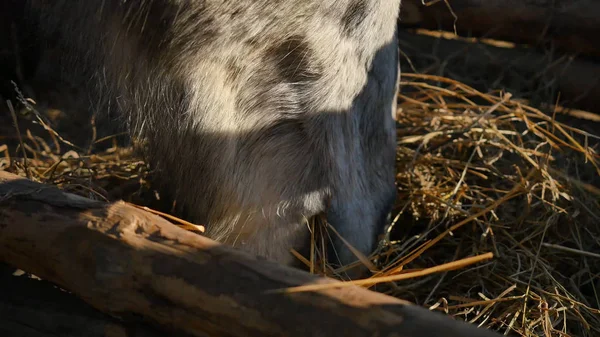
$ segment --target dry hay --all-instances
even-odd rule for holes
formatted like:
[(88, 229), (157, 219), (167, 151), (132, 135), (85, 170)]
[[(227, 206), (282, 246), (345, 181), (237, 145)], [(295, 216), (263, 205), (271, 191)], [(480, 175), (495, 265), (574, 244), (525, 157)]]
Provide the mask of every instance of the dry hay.
[[(413, 300), (481, 325), (503, 331), (514, 330), (525, 336), (596, 336), (600, 331), (600, 299), (595, 287), (600, 285), (600, 222), (599, 156), (589, 143), (597, 143), (598, 137), (556, 122), (541, 111), (510, 100), (510, 95), (499, 92), (486, 95), (455, 81), (433, 76), (405, 74), (403, 80), (405, 94), (400, 97), (399, 127), (398, 181), (400, 190), (398, 219), (414, 219), (423, 223), (417, 234), (386, 246), (384, 252), (392, 255), (395, 262), (386, 261), (386, 269), (406, 273), (450, 261), (491, 252), (494, 258), (476, 266), (401, 283), (389, 292), (407, 298), (407, 292), (414, 296)], [(410, 226), (406, 220), (397, 220), (395, 226)]]
[[(375, 271), (372, 277), (354, 282), (444, 312), (457, 318), (508, 334), (527, 336), (598, 336), (600, 332), (600, 297), (596, 288), (600, 286), (600, 158), (594, 146), (600, 138), (556, 121), (550, 115), (511, 99), (510, 94), (499, 92), (485, 94), (450, 79), (427, 75), (403, 74), (402, 91), (399, 98), (398, 121), (397, 183), (399, 192), (393, 223), (378, 250), (369, 257), (359, 256), (361, 261)], [(146, 164), (129, 149), (115, 145), (96, 153), (67, 144), (30, 105), (29, 116), (44, 127), (48, 136), (21, 129), (20, 146), (0, 146), (0, 168), (95, 199), (113, 200), (117, 197), (141, 203), (154, 193), (147, 182), (150, 171)], [(316, 272), (340, 276), (344, 269), (334, 270), (321, 259), (322, 240), (329, 234), (315, 235), (312, 257), (300, 257)]]

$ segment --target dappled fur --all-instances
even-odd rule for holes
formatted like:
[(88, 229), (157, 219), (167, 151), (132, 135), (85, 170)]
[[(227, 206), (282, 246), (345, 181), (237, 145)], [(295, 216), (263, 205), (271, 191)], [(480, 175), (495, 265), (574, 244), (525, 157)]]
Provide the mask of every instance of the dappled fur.
[[(328, 220), (348, 242), (367, 255), (373, 249), (395, 196), (394, 177), (395, 133), (393, 115), (397, 76), (397, 50), (394, 33), (400, 0), (205, 0), (118, 0), (55, 1), (31, 0), (31, 14), (40, 20), (43, 33), (61, 42), (66, 53), (62, 62), (66, 75), (81, 78), (89, 96), (92, 110), (126, 126), (132, 136), (146, 141), (145, 152), (165, 186), (184, 207), (188, 220), (207, 225), (207, 236), (289, 265), (294, 260), (288, 248), (301, 250), (308, 242), (307, 218), (326, 211)], [(337, 238), (333, 237), (332, 258), (347, 264), (356, 258)]]

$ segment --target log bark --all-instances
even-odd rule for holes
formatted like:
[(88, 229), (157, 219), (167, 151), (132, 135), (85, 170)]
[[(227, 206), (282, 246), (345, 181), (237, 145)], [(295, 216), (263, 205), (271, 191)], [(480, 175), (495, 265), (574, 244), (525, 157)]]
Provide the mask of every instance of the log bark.
[(417, 26), (423, 28), (435, 30), (439, 29), (453, 32), (455, 20), (452, 11), (456, 16), (456, 28), (460, 36), (486, 37), (526, 44), (535, 45), (542, 41), (551, 41), (555, 47), (563, 51), (574, 53), (579, 53), (596, 57), (600, 56), (600, 43), (598, 43), (600, 35), (600, 2), (593, 0), (447, 0), (453, 10), (450, 11), (445, 1), (434, 2), (430, 0), (426, 1), (433, 4), (425, 7), (422, 0), (402, 0), (402, 6), (399, 24), (403, 26)]
[(93, 308), (72, 294), (47, 281), (36, 278), (10, 266), (0, 263), (0, 288), (2, 292), (0, 296), (0, 336), (6, 337), (158, 337), (169, 335), (164, 331), (136, 321), (126, 322), (109, 316)]
[(0, 259), (69, 290), (98, 310), (123, 319), (139, 317), (172, 331), (171, 335), (181, 332), (194, 336), (430, 336), (453, 336), (490, 337), (498, 335), (385, 295), (357, 287), (334, 288), (311, 292), (286, 293), (269, 291), (306, 284), (338, 282), (257, 258), (182, 229), (159, 217), (122, 202), (104, 203), (65, 193), (54, 187), (43, 185), (0, 170)]
[[(524, 95), (535, 104), (541, 103), (553, 105), (557, 103), (569, 108), (581, 109), (600, 114), (600, 64), (582, 59), (565, 57), (553, 59), (547, 55), (529, 48), (503, 48), (481, 43), (475, 43), (461, 39), (450, 39), (413, 33), (408, 31), (399, 31), (400, 48), (411, 60), (417, 71), (454, 78), (483, 91), (503, 88), (514, 94)], [(408, 62), (404, 58), (402, 66), (403, 71), (411, 71)], [(540, 99), (546, 99), (543, 103)]]

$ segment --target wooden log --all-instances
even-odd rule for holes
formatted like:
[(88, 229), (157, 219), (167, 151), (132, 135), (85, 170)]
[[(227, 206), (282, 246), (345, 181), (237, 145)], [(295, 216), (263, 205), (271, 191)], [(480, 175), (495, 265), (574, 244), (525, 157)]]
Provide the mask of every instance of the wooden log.
[[(451, 11), (445, 1), (425, 1), (432, 4), (424, 7), (422, 0), (402, 0), (402, 6), (399, 23), (402, 26), (417, 26), (421, 28), (436, 30), (440, 29), (453, 32), (455, 21), (458, 34), (464, 36), (484, 37), (510, 41), (523, 44), (535, 45), (542, 41), (550, 41), (560, 50), (575, 53), (579, 53), (596, 57), (600, 56), (600, 43), (598, 43), (600, 34), (600, 2), (593, 0), (453, 0), (446, 1), (453, 10)], [(457, 16), (456, 21), (453, 13)]]
[(125, 322), (104, 314), (88, 305), (80, 299), (47, 281), (32, 277), (19, 269), (0, 263), (0, 288), (2, 292), (0, 296), (0, 336), (5, 337), (156, 337), (166, 336), (164, 331), (154, 328), (140, 322)]
[(108, 204), (65, 193), (52, 186), (43, 185), (0, 170), (0, 259), (57, 284), (73, 293), (99, 310), (120, 318), (141, 317), (172, 331), (197, 336), (443, 336), (491, 337), (498, 335), (385, 295), (357, 287), (333, 288), (311, 292), (283, 293), (272, 290), (314, 283), (334, 283), (338, 282), (260, 259), (182, 229), (159, 217), (122, 202)]
[[(560, 99), (558, 103), (566, 107), (586, 110), (595, 113), (600, 113), (600, 64), (582, 59), (565, 57), (553, 59), (542, 53), (529, 48), (504, 48), (481, 43), (474, 43), (466, 39), (438, 37), (405, 31), (399, 32), (400, 49), (411, 59), (416, 71), (456, 78), (483, 91), (504, 88), (515, 94), (525, 94), (537, 97), (518, 97), (532, 100), (534, 104), (542, 103), (554, 105)], [(408, 63), (403, 60), (403, 71), (409, 71)], [(543, 102), (538, 100), (542, 97), (548, 100)], [(481, 84), (491, 86), (483, 88)]]

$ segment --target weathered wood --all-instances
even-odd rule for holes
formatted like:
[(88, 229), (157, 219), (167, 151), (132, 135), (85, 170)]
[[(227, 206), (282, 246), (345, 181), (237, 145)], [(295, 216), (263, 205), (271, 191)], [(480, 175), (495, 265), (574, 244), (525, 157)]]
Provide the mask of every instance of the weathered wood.
[(104, 314), (94, 309), (81, 300), (69, 293), (46, 281), (31, 277), (26, 274), (18, 275), (13, 275), (16, 269), (0, 263), (0, 336), (5, 337), (155, 337), (165, 336), (165, 331), (157, 331), (138, 322), (124, 322)]
[(445, 1), (440, 1), (428, 6), (424, 6), (421, 0), (402, 0), (401, 17), (399, 22), (401, 26), (416, 26), (427, 29), (453, 31), (455, 20), (452, 12), (457, 16), (456, 27), (459, 35), (492, 38), (534, 45), (543, 40), (552, 41), (553, 45), (565, 51), (596, 56), (600, 56), (600, 43), (598, 43), (600, 34), (600, 2), (591, 0), (448, 0), (452, 13), (448, 8)]
[[(582, 59), (565, 57), (553, 59), (542, 53), (528, 48), (503, 48), (481, 43), (475, 43), (459, 39), (449, 39), (402, 31), (399, 34), (400, 50), (412, 57), (413, 64), (418, 64), (417, 71), (456, 78), (456, 72), (464, 71), (464, 82), (470, 85), (476, 85), (469, 80), (485, 78), (484, 83), (493, 87), (477, 89), (484, 90), (492, 90), (501, 87), (506, 88), (516, 94), (528, 93), (543, 88), (545, 95), (554, 97), (547, 97), (548, 101), (538, 103), (557, 104), (556, 98), (561, 99), (558, 103), (570, 108), (581, 109), (600, 114), (600, 64)], [(408, 64), (404, 63), (404, 71), (409, 71)], [(530, 99), (537, 99), (537, 97), (524, 97)], [(501, 84), (495, 82), (496, 77)], [(541, 92), (534, 95), (542, 96)]]
[(452, 336), (492, 337), (498, 335), (443, 316), (392, 297), (357, 287), (335, 288), (312, 292), (285, 293), (268, 291), (312, 283), (337, 283), (335, 281), (259, 259), (180, 228), (154, 215), (122, 202), (106, 204), (65, 193), (54, 187), (39, 184), (0, 170), (0, 259), (57, 284), (70, 291), (99, 310), (118, 317), (141, 317), (167, 328), (199, 336)]

